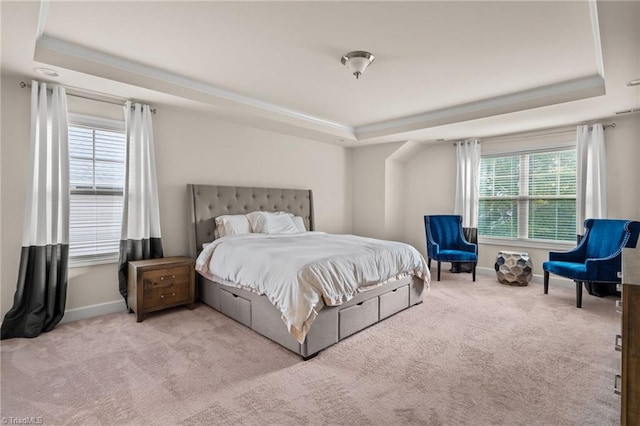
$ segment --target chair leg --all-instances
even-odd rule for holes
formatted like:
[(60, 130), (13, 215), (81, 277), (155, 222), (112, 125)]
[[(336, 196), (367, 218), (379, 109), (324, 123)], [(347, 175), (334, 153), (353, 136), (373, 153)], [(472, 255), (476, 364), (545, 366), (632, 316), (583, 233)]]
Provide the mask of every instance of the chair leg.
[(475, 282), (476, 280), (476, 269), (477, 263), (473, 263), (472, 276), (472, 281)]
[(576, 294), (577, 304), (577, 308), (582, 308), (582, 291), (583, 285), (582, 281), (576, 281)]
[(441, 267), (441, 261), (438, 261), (437, 264), (437, 281), (440, 281), (440, 279), (441, 273), (440, 275)]
[(428, 258), (427, 261), (428, 269), (432, 268), (431, 267), (431, 258)]
[(544, 273), (544, 294), (548, 294), (549, 280), (549, 272), (545, 270)]

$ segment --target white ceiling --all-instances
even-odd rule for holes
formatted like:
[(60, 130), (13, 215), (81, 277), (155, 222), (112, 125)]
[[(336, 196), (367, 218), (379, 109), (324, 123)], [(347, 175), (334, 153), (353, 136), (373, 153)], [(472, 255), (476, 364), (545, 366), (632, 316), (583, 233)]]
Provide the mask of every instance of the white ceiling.
[[(347, 146), (404, 140), (454, 139), (561, 125), (611, 116), (614, 111), (640, 107), (640, 87), (628, 88), (626, 82), (640, 77), (640, 2), (589, 2), (585, 1), (457, 2), (243, 2), (180, 2), (154, 1), (132, 2), (50, 2), (2, 3), (2, 72), (36, 77), (31, 68), (42, 65), (59, 70), (61, 84), (153, 103), (194, 109), (222, 119)], [(377, 59), (357, 81), (340, 62), (341, 55), (351, 50), (369, 50)]]

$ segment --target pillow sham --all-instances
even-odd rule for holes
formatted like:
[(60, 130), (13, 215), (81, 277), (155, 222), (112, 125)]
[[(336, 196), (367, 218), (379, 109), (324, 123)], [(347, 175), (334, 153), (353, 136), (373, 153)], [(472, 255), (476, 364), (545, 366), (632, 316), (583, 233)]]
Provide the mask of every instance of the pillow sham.
[(307, 231), (305, 226), (303, 218), (300, 216), (293, 216), (292, 219), (293, 222), (300, 233), (305, 232)]
[(246, 215), (223, 215), (215, 218), (216, 228), (220, 237), (231, 235), (247, 234), (252, 232), (251, 226)]
[(281, 212), (271, 212), (255, 211), (246, 215), (250, 223), (253, 232), (257, 233), (274, 234), (278, 233), (283, 234), (291, 234), (300, 232), (292, 219), (292, 217), (289, 213)]

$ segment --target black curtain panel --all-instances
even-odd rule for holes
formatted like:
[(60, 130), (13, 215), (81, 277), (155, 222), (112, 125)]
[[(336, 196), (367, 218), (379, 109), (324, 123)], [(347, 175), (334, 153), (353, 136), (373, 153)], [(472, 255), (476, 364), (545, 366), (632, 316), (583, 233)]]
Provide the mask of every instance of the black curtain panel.
[(22, 250), (16, 292), (14, 298), (14, 305), (4, 318), (1, 330), (1, 339), (17, 337), (36, 337), (42, 332), (50, 331), (59, 323), (65, 313), (67, 282), (68, 261), (69, 245), (52, 245), (23, 247)]

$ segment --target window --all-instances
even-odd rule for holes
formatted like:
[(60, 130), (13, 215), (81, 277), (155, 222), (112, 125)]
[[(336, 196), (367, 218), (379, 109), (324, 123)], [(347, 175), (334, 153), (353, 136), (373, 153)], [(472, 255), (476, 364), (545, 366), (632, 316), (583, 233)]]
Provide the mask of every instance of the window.
[(524, 153), (515, 155), (487, 157), (481, 158), (478, 232), (480, 236), (499, 238), (536, 240), (566, 242), (576, 240), (576, 150), (566, 148), (553, 151)]
[(69, 131), (70, 224), (69, 229), (70, 248), (69, 253), (71, 264), (78, 265), (104, 263), (117, 260), (118, 256), (123, 205), (123, 195), (125, 171), (125, 143), (124, 122), (93, 117), (70, 114)]

